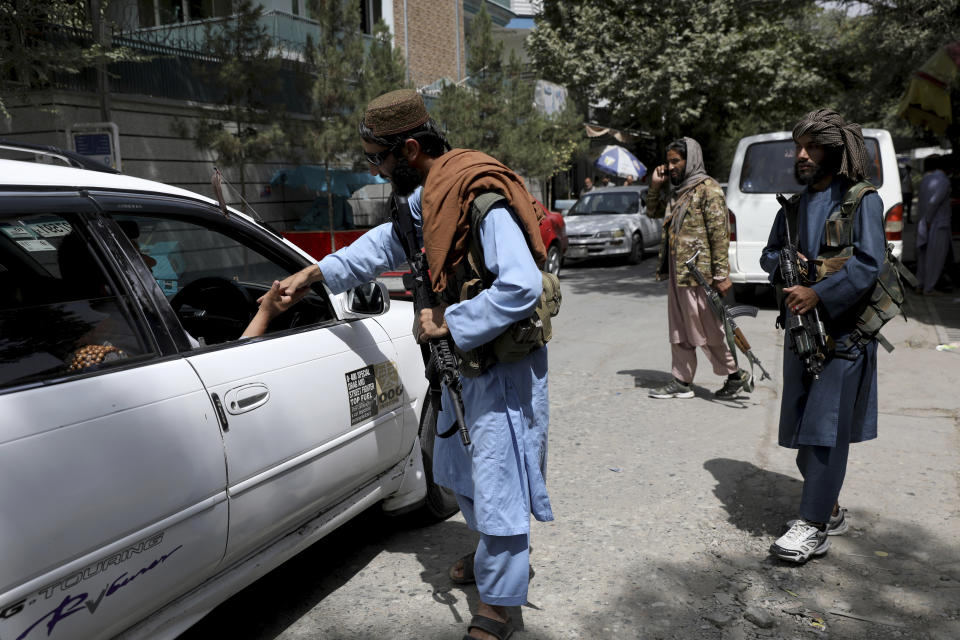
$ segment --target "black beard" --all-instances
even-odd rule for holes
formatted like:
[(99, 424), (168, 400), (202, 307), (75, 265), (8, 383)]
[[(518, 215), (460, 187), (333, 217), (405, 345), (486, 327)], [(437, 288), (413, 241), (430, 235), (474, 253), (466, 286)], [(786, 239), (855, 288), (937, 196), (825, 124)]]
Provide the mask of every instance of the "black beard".
[(814, 167), (814, 171), (809, 172), (805, 175), (800, 172), (799, 163), (795, 162), (794, 169), (794, 174), (798, 183), (802, 185), (812, 185), (817, 183), (829, 175), (828, 171), (823, 165), (819, 165), (809, 162), (807, 164)]
[(676, 186), (680, 185), (683, 180), (685, 171), (681, 172), (675, 178), (673, 173), (670, 173), (670, 181), (672, 185)]
[(422, 180), (420, 173), (410, 165), (406, 157), (401, 156), (397, 160), (389, 178), (394, 190), (400, 195), (405, 197), (408, 196), (421, 184)]

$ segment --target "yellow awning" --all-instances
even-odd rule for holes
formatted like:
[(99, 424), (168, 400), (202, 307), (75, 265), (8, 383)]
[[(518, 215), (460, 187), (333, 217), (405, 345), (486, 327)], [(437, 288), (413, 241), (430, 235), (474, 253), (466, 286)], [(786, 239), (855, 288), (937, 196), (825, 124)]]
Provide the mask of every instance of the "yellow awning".
[(898, 110), (898, 115), (917, 125), (925, 127), (941, 135), (945, 134), (947, 126), (953, 122), (949, 88), (956, 76), (960, 59), (960, 42), (956, 42), (939, 49), (912, 77), (907, 91), (901, 100)]

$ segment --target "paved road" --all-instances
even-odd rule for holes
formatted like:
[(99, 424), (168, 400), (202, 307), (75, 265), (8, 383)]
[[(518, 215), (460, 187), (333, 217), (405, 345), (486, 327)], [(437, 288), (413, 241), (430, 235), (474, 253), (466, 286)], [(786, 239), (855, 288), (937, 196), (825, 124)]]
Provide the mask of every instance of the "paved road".
[[(533, 524), (534, 566), (528, 605), (513, 612), (523, 626), (516, 639), (545, 640), (592, 638), (936, 638), (960, 638), (960, 393), (960, 354), (936, 351), (937, 330), (924, 300), (916, 298), (910, 323), (894, 322), (886, 333), (898, 349), (880, 357), (880, 439), (854, 446), (842, 503), (850, 509), (851, 533), (835, 539), (829, 555), (797, 568), (768, 558), (767, 548), (799, 501), (800, 483), (791, 452), (775, 446), (782, 345), (769, 308), (740, 323), (774, 380), (761, 382), (751, 396), (728, 402), (714, 401), (712, 393), (722, 381), (706, 367), (697, 372), (694, 400), (652, 400), (647, 390), (670, 379), (664, 287), (652, 281), (652, 259), (637, 266), (586, 265), (563, 272), (564, 303), (550, 348), (551, 424), (548, 483), (557, 521)], [(459, 516), (428, 528), (390, 520), (372, 510), (233, 598), (183, 638), (298, 639), (460, 638), (478, 598), (474, 589), (454, 587), (445, 577), (447, 565), (475, 542)]]

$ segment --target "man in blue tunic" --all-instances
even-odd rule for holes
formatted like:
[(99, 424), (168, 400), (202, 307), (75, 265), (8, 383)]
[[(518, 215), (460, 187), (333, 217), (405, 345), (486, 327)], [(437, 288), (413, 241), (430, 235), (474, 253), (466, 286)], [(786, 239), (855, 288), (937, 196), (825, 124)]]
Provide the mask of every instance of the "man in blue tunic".
[[(798, 449), (797, 465), (804, 479), (798, 519), (788, 523), (790, 529), (771, 546), (771, 553), (787, 561), (800, 562), (828, 552), (830, 535), (843, 534), (848, 528), (844, 510), (839, 507), (838, 499), (846, 471), (849, 445), (877, 437), (877, 342), (872, 340), (862, 348), (851, 346), (846, 339), (856, 327), (856, 319), (879, 274), (885, 255), (882, 201), (876, 191), (868, 188), (854, 211), (849, 236), (849, 256), (836, 271), (806, 286), (785, 287), (782, 314), (802, 315), (817, 310), (834, 347), (818, 376), (811, 373), (790, 349), (789, 340), (785, 341), (779, 445)], [(809, 113), (792, 131), (796, 146), (795, 175), (804, 188), (796, 204), (796, 220), (791, 225), (791, 237), (804, 261), (810, 258), (811, 274), (818, 265), (812, 261), (828, 251), (841, 249), (827, 232), (828, 218), (834, 219), (850, 186), (865, 180), (867, 157), (859, 124), (847, 123), (838, 113), (824, 109)], [(779, 253), (786, 243), (787, 212), (780, 208), (760, 262), (775, 284), (783, 281), (779, 272)]]
[[(450, 335), (459, 351), (467, 352), (488, 344), (516, 322), (530, 317), (542, 293), (542, 276), (538, 266), (545, 258), (535, 203), (515, 174), (491, 157), (461, 148), (450, 151), (442, 134), (428, 114), (420, 96), (411, 90), (398, 90), (376, 98), (367, 107), (360, 127), (361, 143), (372, 173), (388, 177), (397, 193), (407, 196), (416, 226), (422, 233), (434, 290), (445, 300), (440, 307), (419, 310), (417, 330), (421, 340)], [(461, 560), (457, 572), (474, 578), (480, 595), (480, 608), (469, 624), (467, 638), (506, 638), (514, 631), (507, 607), (525, 604), (529, 579), (530, 514), (542, 522), (554, 519), (545, 487), (548, 419), (547, 350), (543, 346), (514, 362), (485, 362), (479, 375), (461, 378), (463, 405), (472, 443), (465, 447), (457, 437), (435, 439), (433, 474), (436, 482), (454, 491), (468, 526), (481, 534), (476, 552)], [(300, 298), (309, 284), (322, 279), (334, 293), (345, 291), (407, 261), (391, 222), (370, 230), (357, 241), (282, 281), (286, 296)], [(467, 260), (472, 238), (479, 238), (484, 264), (493, 282), (468, 299), (459, 299), (458, 274)], [(482, 218), (476, 234), (471, 228), (470, 205), (477, 195), (495, 190), (503, 196)], [(445, 432), (453, 423), (452, 399), (445, 388), (437, 431)]]

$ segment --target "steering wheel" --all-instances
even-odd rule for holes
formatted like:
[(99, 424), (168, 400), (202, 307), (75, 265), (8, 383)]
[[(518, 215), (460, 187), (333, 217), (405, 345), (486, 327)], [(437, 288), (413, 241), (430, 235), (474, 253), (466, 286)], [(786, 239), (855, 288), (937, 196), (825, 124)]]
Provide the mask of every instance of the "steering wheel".
[(186, 330), (195, 337), (204, 337), (209, 344), (238, 338), (249, 323), (255, 303), (247, 290), (236, 282), (222, 277), (208, 276), (192, 281), (174, 295), (170, 303)]

